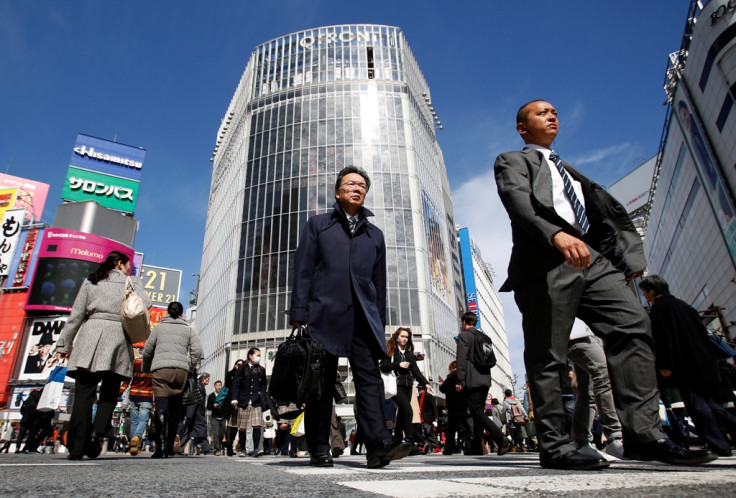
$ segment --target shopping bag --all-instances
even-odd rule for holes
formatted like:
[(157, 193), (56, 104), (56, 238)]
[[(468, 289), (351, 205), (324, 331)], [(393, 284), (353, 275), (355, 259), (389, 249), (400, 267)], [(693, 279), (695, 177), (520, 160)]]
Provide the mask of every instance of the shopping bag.
[(56, 411), (60, 404), (63, 395), (64, 381), (67, 370), (66, 366), (59, 366), (57, 365), (51, 372), (43, 389), (41, 396), (38, 401), (37, 410), (42, 411)]
[(394, 397), (397, 393), (397, 383), (396, 376), (391, 372), (386, 373), (382, 372), (381, 375), (383, 379), (384, 388), (385, 394), (385, 399), (389, 399)]
[(123, 328), (132, 343), (136, 343), (147, 340), (150, 335), (151, 330), (149, 313), (141, 297), (135, 293), (130, 277), (127, 277), (125, 285), (124, 297), (121, 309), (121, 317)]
[(296, 437), (300, 437), (305, 435), (304, 420), (304, 412), (301, 412), (294, 421), (291, 431), (291, 435), (293, 435)]

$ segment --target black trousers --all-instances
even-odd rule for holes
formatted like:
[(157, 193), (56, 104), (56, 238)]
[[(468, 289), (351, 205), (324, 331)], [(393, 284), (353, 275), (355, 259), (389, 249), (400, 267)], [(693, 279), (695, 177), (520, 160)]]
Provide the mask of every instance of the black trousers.
[(414, 442), (414, 431), (412, 422), (413, 418), (413, 411), (411, 405), (412, 386), (397, 386), (397, 394), (393, 399), (398, 409), (394, 431), (394, 441), (402, 441), (405, 433), (407, 440)]
[(467, 402), (470, 413), (474, 423), (475, 435), (477, 439), (481, 439), (483, 434), (483, 429), (487, 429), (491, 437), (496, 444), (500, 445), (505, 437), (502, 432), (490, 418), (485, 414), (485, 406), (489, 385), (484, 387), (472, 388), (466, 391)]
[[(76, 373), (74, 399), (67, 437), (67, 444), (70, 454), (77, 456), (84, 455), (86, 443), (93, 431), (101, 435), (107, 434), (111, 427), (111, 419), (118, 400), (119, 390), (121, 383), (121, 377), (111, 372), (91, 372), (79, 369)], [(96, 400), (98, 401), (96, 414), (93, 422), (92, 418), (93, 406)], [(99, 383), (99, 400), (97, 396), (97, 387)]]
[(707, 444), (709, 448), (722, 455), (726, 455), (731, 453), (730, 445), (719, 428), (723, 426), (732, 437), (736, 436), (736, 418), (721, 405), (714, 401), (708, 394), (680, 386), (679, 390), (686, 408), (699, 434)]
[[(378, 347), (372, 332), (365, 324), (354, 329), (351, 351), (349, 358), (356, 392), (355, 401), (357, 422), (369, 448), (379, 442), (391, 439), (385, 423), (384, 404), (385, 399), (383, 381), (378, 368), (378, 361), (383, 353)], [(312, 455), (330, 452), (330, 431), (335, 380), (337, 372), (338, 357), (327, 353), (325, 362), (322, 391), (323, 395), (320, 400), (307, 400), (305, 411), (305, 437), (309, 451)], [(356, 320), (356, 324), (361, 324), (364, 320)]]

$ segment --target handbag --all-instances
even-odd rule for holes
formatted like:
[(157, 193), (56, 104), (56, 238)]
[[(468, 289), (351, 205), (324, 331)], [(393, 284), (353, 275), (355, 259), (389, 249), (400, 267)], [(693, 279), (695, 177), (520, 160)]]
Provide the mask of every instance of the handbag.
[(397, 380), (395, 375), (391, 372), (385, 373), (381, 371), (381, 375), (383, 380), (385, 395), (385, 399), (390, 399), (397, 395)]
[(203, 399), (201, 392), (198, 386), (196, 369), (192, 369), (189, 373), (182, 400), (182, 404), (185, 406), (199, 405)]
[(280, 401), (291, 402), (300, 405), (308, 400), (313, 402), (321, 399), (324, 371), (325, 353), (320, 343), (309, 336), (305, 327), (301, 325), (292, 329), (290, 336), (279, 346), (275, 355), (269, 388), (269, 394)]
[(64, 383), (67, 370), (66, 366), (61, 366), (57, 365), (50, 373), (38, 402), (36, 409), (40, 411), (56, 411), (59, 407), (63, 395)]
[(291, 429), (290, 434), (296, 437), (300, 437), (305, 435), (304, 418), (304, 412), (301, 412), (294, 421)]
[(143, 300), (134, 290), (130, 277), (128, 276), (126, 279), (123, 303), (121, 307), (121, 318), (124, 331), (132, 343), (146, 341), (150, 335), (151, 330), (148, 310)]

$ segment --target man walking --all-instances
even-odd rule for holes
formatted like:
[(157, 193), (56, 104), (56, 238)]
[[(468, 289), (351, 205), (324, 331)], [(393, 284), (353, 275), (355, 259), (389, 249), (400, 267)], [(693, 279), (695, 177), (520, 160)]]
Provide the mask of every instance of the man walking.
[(327, 354), (324, 367), (322, 397), (318, 400), (307, 400), (305, 413), (306, 437), (312, 466), (329, 467), (333, 465), (329, 439), (333, 392), (339, 356), (348, 356), (352, 370), (356, 391), (356, 418), (368, 449), (367, 462), (369, 468), (382, 467), (407, 455), (413, 447), (410, 443), (393, 442), (386, 428), (384, 414), (384, 388), (377, 361), (386, 357), (385, 333), (386, 293), (386, 252), (383, 232), (367, 220), (373, 214), (363, 206), (371, 182), (366, 172), (354, 166), (348, 166), (339, 172), (335, 186), (336, 202), (330, 212), (312, 217), (304, 227), (296, 254), (290, 316), (293, 326), (305, 325), (311, 337), (320, 342)]
[(720, 430), (721, 426), (725, 428), (732, 438), (736, 437), (736, 418), (714, 399), (717, 395), (721, 378), (718, 363), (705, 327), (697, 311), (686, 303), (670, 294), (668, 283), (658, 275), (649, 275), (641, 280), (639, 285), (645, 298), (652, 306), (650, 315), (656, 350), (656, 367), (665, 386), (677, 388), (699, 434), (710, 449), (720, 456), (732, 456), (732, 450), (728, 441)]
[(510, 445), (509, 440), (505, 437), (500, 429), (485, 413), (485, 403), (491, 383), (491, 377), (490, 368), (482, 369), (475, 365), (474, 360), (476, 351), (479, 346), (481, 332), (476, 329), (477, 317), (472, 311), (464, 312), (461, 318), (461, 324), (462, 330), (458, 336), (456, 353), (458, 385), (455, 389), (459, 392), (464, 392), (470, 414), (473, 420), (474, 433), (473, 444), (474, 450), (478, 450), (478, 443), (482, 442), (483, 430), (488, 430), (497, 447), (497, 455), (503, 455), (507, 453)]
[(222, 382), (218, 379), (214, 384), (214, 392), (209, 395), (207, 399), (207, 408), (211, 413), (212, 446), (214, 451), (214, 456), (219, 456), (221, 452), (222, 440), (225, 435), (227, 415), (223, 410), (223, 402), (225, 399), (224, 393), (221, 397), (220, 395), (222, 388)]
[(654, 460), (683, 465), (699, 465), (718, 457), (708, 450), (696, 451), (685, 450), (671, 442), (662, 431), (658, 411), (659, 395), (656, 384), (652, 338), (646, 313), (626, 284), (626, 280), (639, 276), (646, 266), (641, 240), (624, 208), (604, 190), (563, 161), (551, 148), (559, 127), (557, 111), (548, 101), (536, 100), (522, 106), (517, 113), (516, 129), (526, 144), (525, 150), (498, 155), (494, 168), (498, 192), (510, 218), (514, 243), (506, 281), (500, 291), (515, 291), (515, 300), (522, 314), (525, 343), (525, 363), (535, 409), (535, 424), (539, 440), (541, 465), (545, 468), (566, 469), (597, 469), (609, 466), (605, 459), (586, 456), (576, 451), (564, 427), (564, 412), (560, 389), (561, 377), (566, 372), (567, 348), (574, 317), (580, 318), (604, 340), (616, 405), (623, 428), (625, 455), (630, 458)]

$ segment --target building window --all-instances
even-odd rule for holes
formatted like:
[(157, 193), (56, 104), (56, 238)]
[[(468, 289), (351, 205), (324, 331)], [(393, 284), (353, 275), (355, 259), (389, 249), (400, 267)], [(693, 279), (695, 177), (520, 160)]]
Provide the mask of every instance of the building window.
[(698, 295), (692, 303), (692, 307), (696, 309), (696, 310), (699, 309), (707, 297), (709, 292), (708, 288), (706, 283), (703, 287)]
[(720, 133), (723, 129), (723, 128), (732, 108), (733, 104), (733, 100), (730, 94), (731, 93), (727, 93), (717, 119), (716, 125)]

